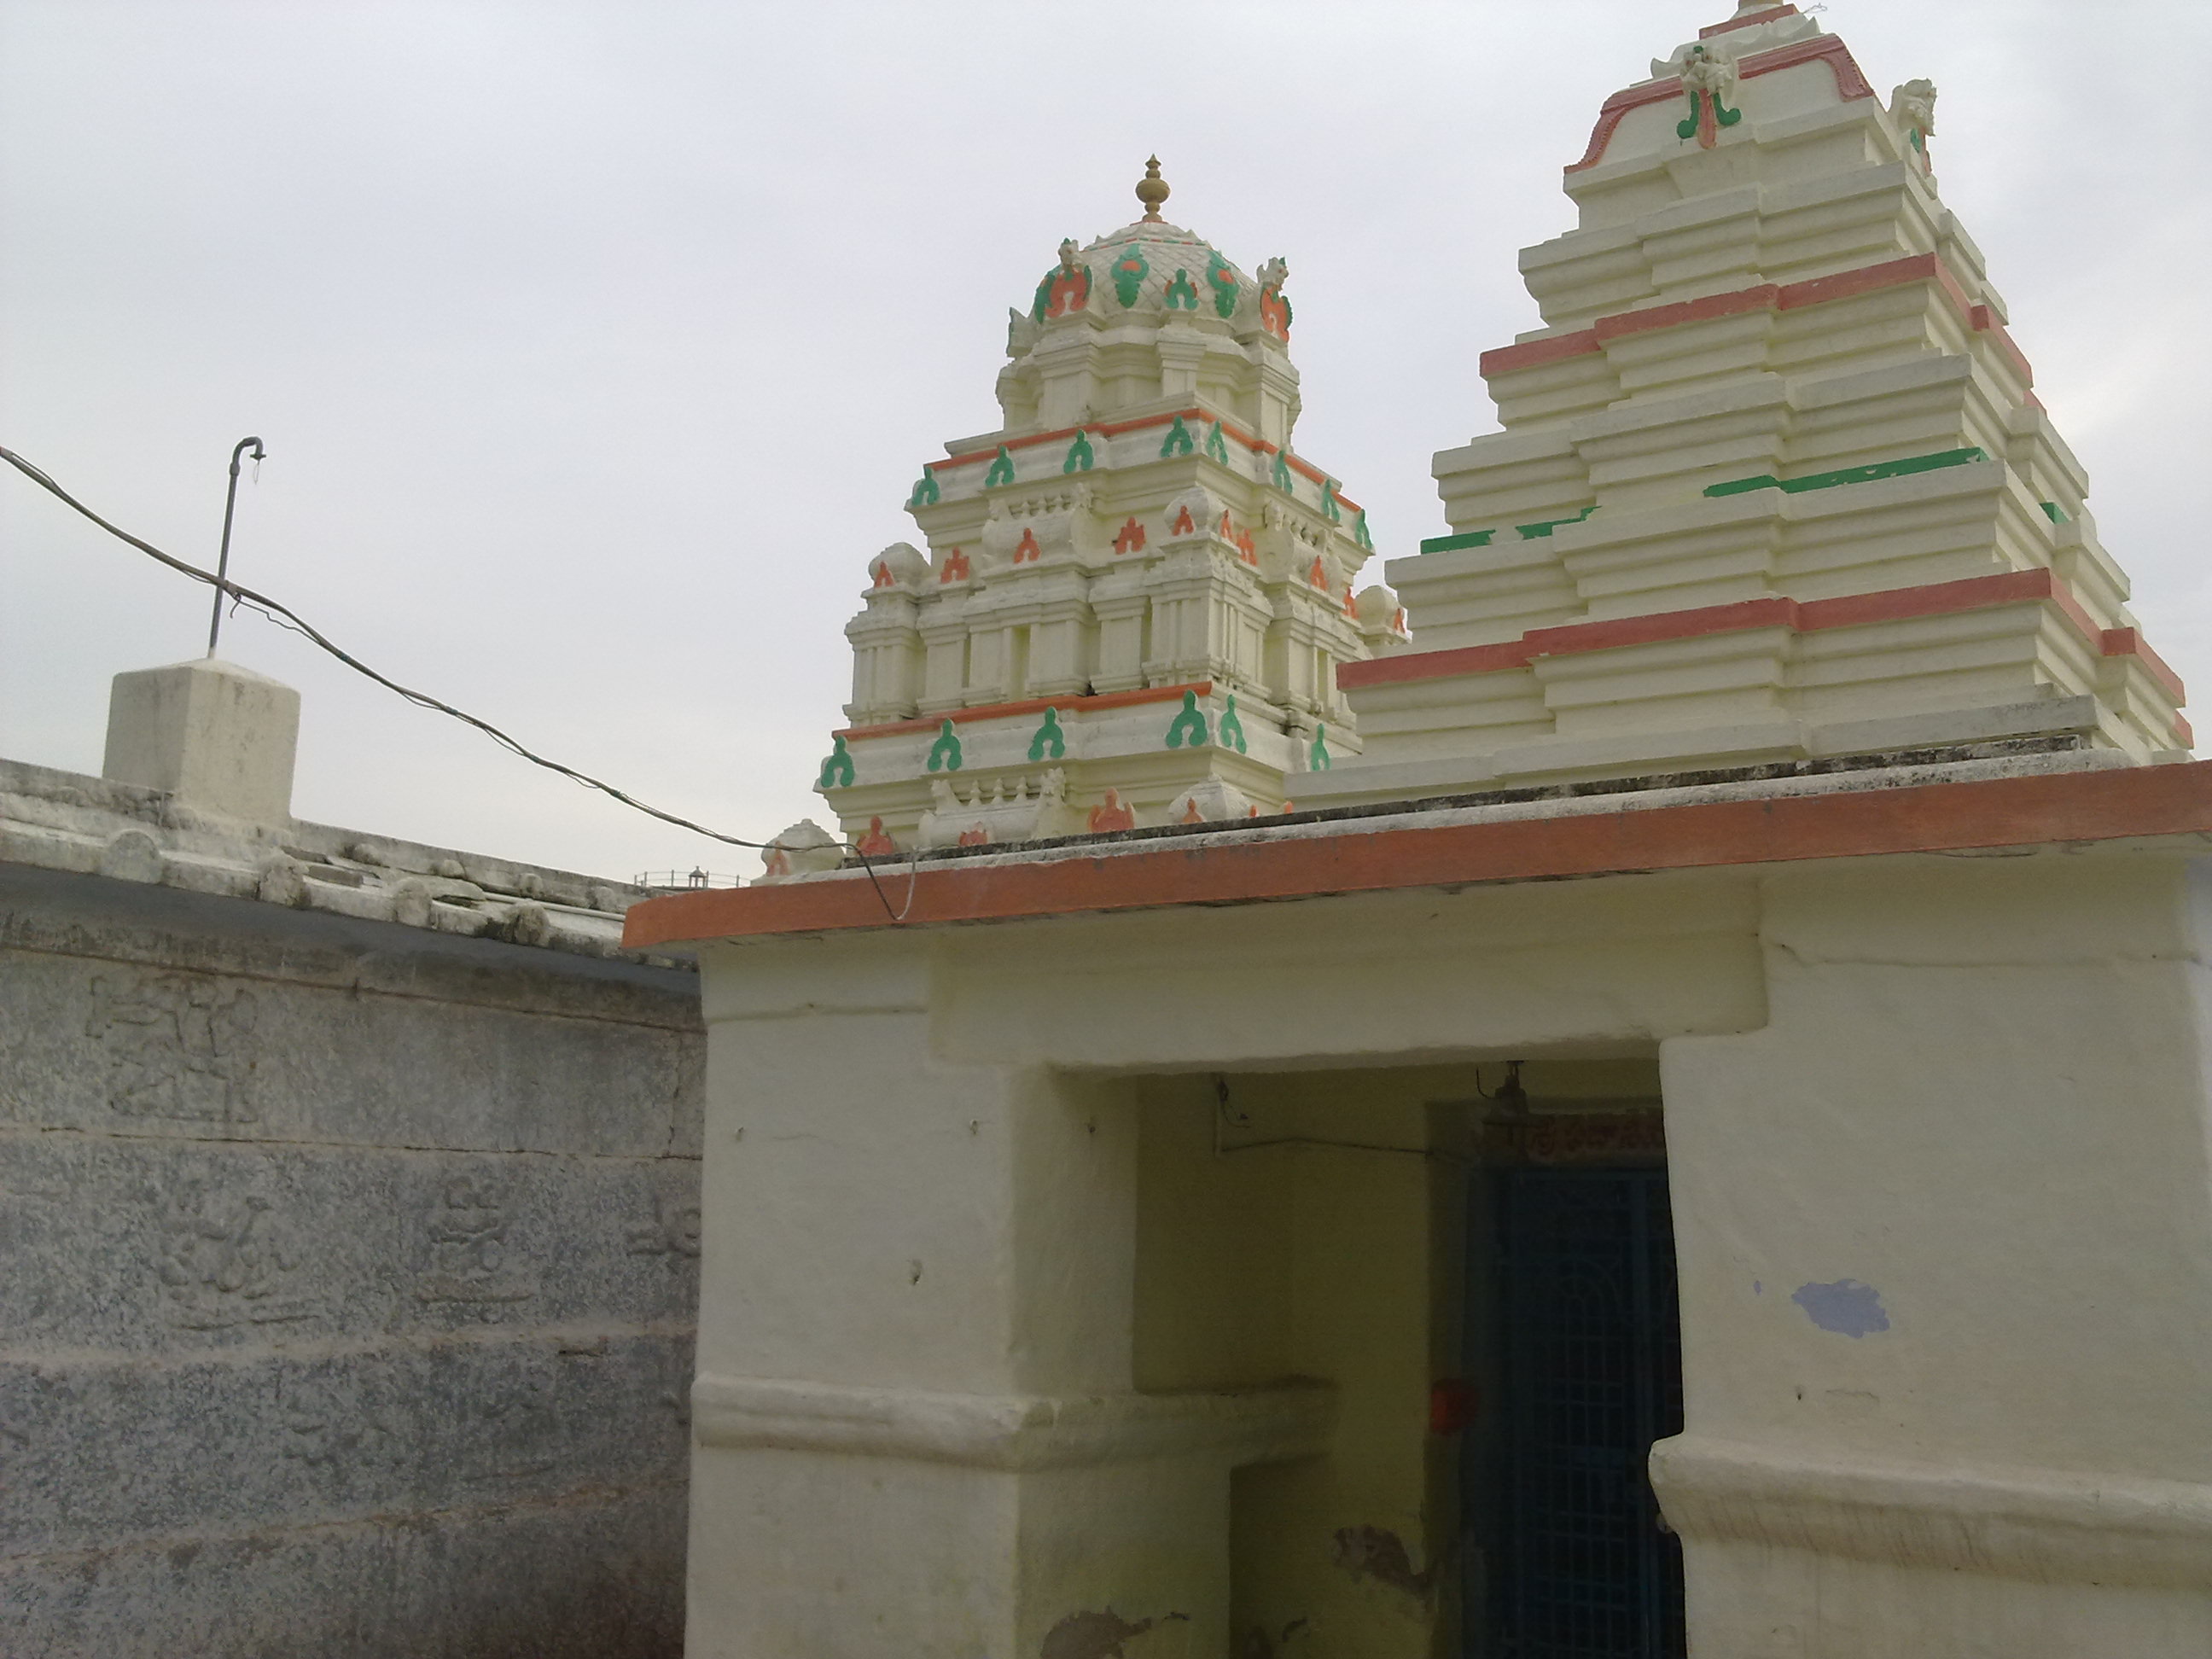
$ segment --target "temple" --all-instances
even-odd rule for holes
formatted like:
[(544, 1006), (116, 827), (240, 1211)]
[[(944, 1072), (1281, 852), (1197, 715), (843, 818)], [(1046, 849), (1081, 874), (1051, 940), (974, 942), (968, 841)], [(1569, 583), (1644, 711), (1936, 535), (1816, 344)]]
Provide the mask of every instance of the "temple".
[(1358, 586), (1370, 537), (1333, 477), (1296, 455), (1282, 261), (1250, 277), (1154, 215), (1060, 257), (1012, 328), (1000, 430), (951, 444), (911, 495), (927, 545), (878, 556), (854, 641), (855, 697), (818, 780), (845, 832), (787, 831), (752, 887), (653, 898), (627, 913), (630, 949), (696, 954), (709, 1035), (685, 1651), (696, 1659), (2198, 1659), (2212, 1649), (2212, 766), (2191, 760), (2180, 684), (2148, 647), (1980, 255), (1937, 195), (1934, 85), (1879, 94), (1848, 49), (1794, 5), (1750, 4), (1698, 30), (1596, 111), (1586, 154), (1560, 157), (1577, 227), (1521, 255), (1541, 325), (1483, 359), (1501, 428), (1435, 457), (1446, 530), (1387, 563), (1396, 592)]
[(907, 503), (928, 550), (896, 544), (870, 560), (864, 610), (846, 628), (854, 654), (854, 696), (817, 781), (844, 829), (865, 850), (1017, 842), (1084, 831), (1279, 812), (1304, 775), (1359, 750), (1336, 672), (1402, 643), (1405, 618), (1388, 589), (1355, 586), (1374, 546), (1364, 511), (1291, 444), (1300, 406), (1285, 260), (1271, 258), (1251, 277), (1197, 235), (1160, 217), (1169, 191), (1155, 157), (1137, 189), (1144, 216), (1083, 246), (1066, 240), (1025, 307), (1009, 312), (1008, 362), (997, 379), (1001, 427), (947, 443), (945, 458), (926, 462)]
[(1388, 566), (1418, 635), (1417, 653), (1348, 666), (1339, 680), (1365, 738), (1362, 762), (1302, 791), (1310, 804), (1398, 799), (1513, 783), (1765, 763), (1992, 740), (2060, 738), (2151, 761), (2189, 749), (2181, 688), (2126, 611), (2127, 579), (2098, 540), (2082, 467), (2057, 434), (1979, 252), (1936, 192), (1932, 84), (1908, 82), (1885, 106), (1841, 41), (1790, 6), (1751, 6), (1651, 65), (1653, 77), (1611, 98), (1565, 182), (1579, 227), (1520, 256), (1543, 325), (1481, 360), (1503, 430), (1435, 457), (1449, 532)]

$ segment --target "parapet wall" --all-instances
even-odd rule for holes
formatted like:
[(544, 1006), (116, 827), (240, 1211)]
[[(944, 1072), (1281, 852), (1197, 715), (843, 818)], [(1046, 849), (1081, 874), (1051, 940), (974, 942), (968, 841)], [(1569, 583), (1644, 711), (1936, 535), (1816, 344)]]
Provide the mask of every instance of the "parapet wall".
[(0, 861), (0, 1646), (14, 1659), (198, 1654), (646, 1659), (682, 1649), (688, 1394), (696, 1296), (701, 1041), (695, 977), (678, 969), (302, 907), (185, 890), (178, 884)]

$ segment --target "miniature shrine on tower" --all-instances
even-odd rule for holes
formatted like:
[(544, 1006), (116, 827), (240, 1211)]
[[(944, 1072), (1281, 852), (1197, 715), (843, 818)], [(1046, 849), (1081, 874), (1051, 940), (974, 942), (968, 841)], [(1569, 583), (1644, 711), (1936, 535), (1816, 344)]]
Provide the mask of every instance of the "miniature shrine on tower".
[(1359, 750), (1336, 673), (1403, 642), (1406, 620), (1388, 589), (1357, 584), (1375, 545), (1362, 507), (1291, 444), (1300, 403), (1284, 259), (1269, 258), (1253, 276), (1158, 211), (1170, 192), (1155, 157), (1137, 189), (1144, 216), (1083, 246), (1065, 240), (1026, 307), (1009, 311), (1008, 362), (997, 377), (1001, 428), (948, 443), (946, 457), (925, 463), (907, 503), (927, 550), (898, 543), (870, 561), (864, 609), (846, 628), (854, 657), (853, 699), (817, 781), (848, 836), (868, 849), (1021, 842), (1073, 833), (1279, 813), (1304, 775)]

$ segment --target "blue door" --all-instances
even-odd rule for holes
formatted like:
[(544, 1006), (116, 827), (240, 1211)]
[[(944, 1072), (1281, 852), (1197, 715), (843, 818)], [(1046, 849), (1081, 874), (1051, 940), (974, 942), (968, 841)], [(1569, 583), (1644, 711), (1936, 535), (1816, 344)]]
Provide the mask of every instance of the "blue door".
[(1662, 1169), (1508, 1170), (1493, 1176), (1498, 1272), (1493, 1304), (1502, 1412), (1487, 1524), (1493, 1568), (1488, 1652), (1503, 1659), (1680, 1659), (1686, 1653), (1680, 1543), (1665, 1530), (1645, 1473), (1650, 1444), (1681, 1430), (1680, 1336), (1674, 1249), (1665, 1173)]

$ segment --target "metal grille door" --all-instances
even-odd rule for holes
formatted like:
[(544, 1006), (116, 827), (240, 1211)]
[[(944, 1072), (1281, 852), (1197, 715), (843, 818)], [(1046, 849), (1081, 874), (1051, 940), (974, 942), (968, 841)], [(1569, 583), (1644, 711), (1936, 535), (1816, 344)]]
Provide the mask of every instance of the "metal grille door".
[(1645, 1469), (1651, 1443), (1681, 1430), (1680, 1336), (1674, 1251), (1665, 1173), (1652, 1170), (1509, 1170), (1499, 1176), (1499, 1294), (1504, 1417), (1500, 1510), (1497, 1515), (1496, 1653), (1516, 1659), (1680, 1659), (1686, 1654), (1681, 1559), (1678, 1541), (1662, 1530)]

